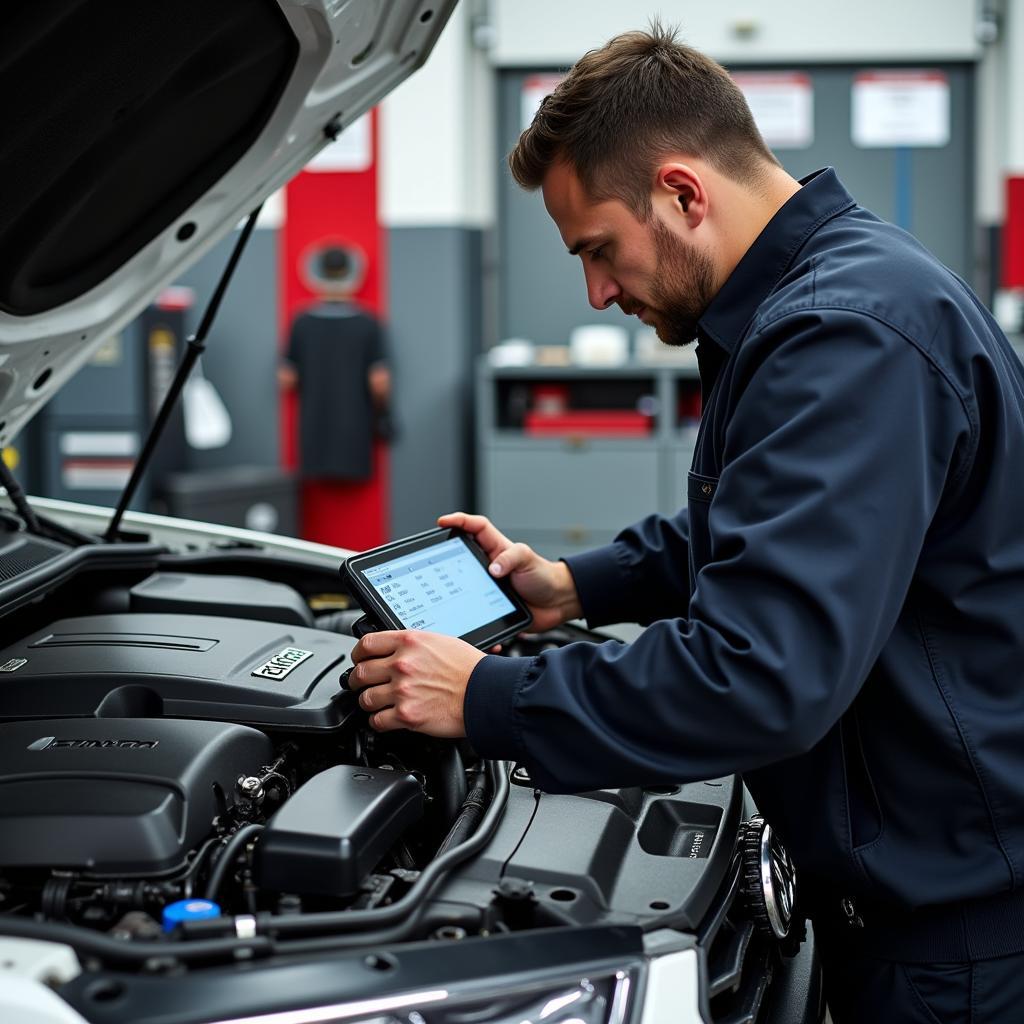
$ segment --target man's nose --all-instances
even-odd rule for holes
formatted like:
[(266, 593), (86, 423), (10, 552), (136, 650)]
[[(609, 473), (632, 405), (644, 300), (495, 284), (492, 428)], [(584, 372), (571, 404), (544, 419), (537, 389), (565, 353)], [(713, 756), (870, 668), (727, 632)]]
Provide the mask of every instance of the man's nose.
[(621, 290), (612, 276), (589, 267), (586, 271), (586, 279), (589, 301), (593, 308), (600, 310), (606, 309), (621, 294)]

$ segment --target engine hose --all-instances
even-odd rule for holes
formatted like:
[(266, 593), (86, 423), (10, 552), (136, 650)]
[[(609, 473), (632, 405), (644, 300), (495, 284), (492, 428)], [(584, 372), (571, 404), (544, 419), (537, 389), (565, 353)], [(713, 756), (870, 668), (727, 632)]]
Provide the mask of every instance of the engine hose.
[(441, 780), (438, 792), (439, 815), (444, 827), (449, 830), (460, 813), (467, 792), (464, 763), (457, 743), (451, 742), (444, 747), (441, 760)]
[(443, 925), (456, 924), (471, 932), (481, 926), (484, 916), (482, 911), (477, 908), (455, 908), (447, 906), (433, 914), (425, 905), (411, 912), (409, 922), (392, 928), (352, 935), (293, 939), (275, 944), (275, 953), (282, 956), (295, 956), (302, 957), (327, 952), (338, 952), (354, 949), (362, 950), (385, 947), (407, 939), (414, 930), (429, 932)]
[(463, 842), (474, 831), (485, 809), (486, 780), (484, 773), (480, 772), (468, 794), (464, 798), (461, 809), (448, 834), (440, 846), (435, 856), (441, 856), (453, 847)]
[(191, 864), (180, 878), (172, 879), (179, 882), (183, 887), (183, 898), (190, 898), (194, 895), (193, 883), (203, 866), (208, 856), (212, 855), (213, 849), (220, 841), (219, 837), (212, 837), (207, 839), (197, 852)]
[(273, 944), (267, 937), (257, 936), (243, 940), (235, 938), (212, 939), (193, 943), (171, 942), (134, 942), (113, 938), (98, 932), (74, 925), (40, 921), (9, 915), (0, 915), (0, 936), (22, 938), (66, 944), (83, 956), (100, 958), (104, 963), (117, 963), (125, 965), (140, 966), (151, 960), (172, 958), (181, 962), (218, 958), (232, 958), (242, 955), (255, 958), (269, 956), (273, 951)]
[(231, 836), (213, 867), (206, 887), (205, 898), (216, 903), (217, 896), (224, 881), (235, 860), (248, 841), (263, 830), (263, 824), (250, 823), (241, 827)]
[[(264, 913), (257, 916), (257, 932), (283, 938), (352, 932), (369, 927), (380, 926), (385, 930), (352, 937), (356, 943), (398, 941), (414, 930), (429, 895), (444, 879), (452, 868), (476, 854), (492, 837), (501, 819), (511, 789), (508, 776), (512, 766), (509, 762), (488, 761), (485, 771), (493, 792), (493, 797), (477, 832), (467, 841), (434, 858), (406, 894), (394, 903), (384, 907), (365, 910), (347, 910), (299, 915), (275, 915)], [(223, 934), (225, 927), (233, 927), (231, 921), (222, 918), (182, 923), (179, 927), (185, 936), (199, 938)], [(280, 947), (282, 953), (291, 949), (289, 945)]]

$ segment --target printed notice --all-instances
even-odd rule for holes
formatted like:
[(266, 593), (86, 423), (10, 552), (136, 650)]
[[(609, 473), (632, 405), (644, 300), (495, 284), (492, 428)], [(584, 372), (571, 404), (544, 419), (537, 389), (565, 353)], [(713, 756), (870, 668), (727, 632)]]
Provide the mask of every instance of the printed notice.
[(918, 71), (882, 71), (857, 74), (853, 80), (851, 118), (853, 143), (861, 148), (917, 147), (940, 147), (948, 144), (950, 137), (950, 90), (947, 76), (942, 72), (922, 70)]
[(797, 72), (741, 72), (732, 76), (744, 95), (765, 143), (771, 148), (805, 148), (811, 145), (814, 137), (813, 116), (813, 89), (810, 76)]

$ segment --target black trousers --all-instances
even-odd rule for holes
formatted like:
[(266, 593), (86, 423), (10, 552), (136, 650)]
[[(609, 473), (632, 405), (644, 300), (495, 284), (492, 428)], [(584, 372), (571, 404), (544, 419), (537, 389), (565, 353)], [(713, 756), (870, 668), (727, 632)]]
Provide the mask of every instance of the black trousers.
[(1024, 953), (1000, 958), (960, 963), (913, 964), (888, 961), (834, 947), (827, 943), (819, 943), (823, 966), (826, 997), (833, 1024), (1024, 1024)]

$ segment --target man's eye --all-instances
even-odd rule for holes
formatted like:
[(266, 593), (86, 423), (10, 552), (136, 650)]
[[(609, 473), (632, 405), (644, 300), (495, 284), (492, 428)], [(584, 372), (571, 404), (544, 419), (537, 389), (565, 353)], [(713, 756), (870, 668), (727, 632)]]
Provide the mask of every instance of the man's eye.
[(604, 246), (600, 246), (588, 251), (588, 254), (592, 260), (598, 259), (603, 257), (604, 253)]

